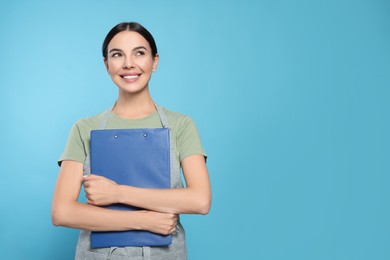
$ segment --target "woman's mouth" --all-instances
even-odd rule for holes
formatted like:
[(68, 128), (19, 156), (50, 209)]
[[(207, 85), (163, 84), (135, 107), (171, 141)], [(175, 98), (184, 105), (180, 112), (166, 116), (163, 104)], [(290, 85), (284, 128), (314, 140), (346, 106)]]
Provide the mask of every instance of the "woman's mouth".
[(119, 76), (124, 79), (127, 82), (133, 82), (137, 80), (140, 76), (142, 74), (124, 74)]

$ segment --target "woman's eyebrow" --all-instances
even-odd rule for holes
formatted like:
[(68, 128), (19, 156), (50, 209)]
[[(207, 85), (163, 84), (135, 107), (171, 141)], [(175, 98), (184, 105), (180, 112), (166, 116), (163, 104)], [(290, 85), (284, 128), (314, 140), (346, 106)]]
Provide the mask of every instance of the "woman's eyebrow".
[(110, 50), (109, 53), (116, 51), (122, 52), (122, 50), (117, 48), (114, 48)]
[(141, 49), (143, 49), (147, 50), (147, 48), (143, 46), (137, 46), (139, 47), (135, 47), (133, 50), (133, 51)]
[[(143, 46), (139, 46), (134, 48), (133, 47), (133, 51), (140, 50), (138, 49), (143, 49), (147, 50), (147, 48)], [(109, 53), (117, 51), (122, 52), (124, 52), (122, 50), (117, 48), (114, 48), (110, 50)]]

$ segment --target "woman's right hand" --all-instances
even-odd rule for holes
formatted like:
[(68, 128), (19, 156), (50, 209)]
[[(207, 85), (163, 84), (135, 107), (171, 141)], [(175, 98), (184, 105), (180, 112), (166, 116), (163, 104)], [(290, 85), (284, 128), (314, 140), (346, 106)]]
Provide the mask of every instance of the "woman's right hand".
[(173, 233), (176, 231), (176, 227), (178, 218), (178, 214), (166, 213), (157, 212), (153, 211), (143, 210), (142, 213), (143, 220), (144, 225), (141, 230), (146, 230), (155, 233), (164, 235), (168, 235)]

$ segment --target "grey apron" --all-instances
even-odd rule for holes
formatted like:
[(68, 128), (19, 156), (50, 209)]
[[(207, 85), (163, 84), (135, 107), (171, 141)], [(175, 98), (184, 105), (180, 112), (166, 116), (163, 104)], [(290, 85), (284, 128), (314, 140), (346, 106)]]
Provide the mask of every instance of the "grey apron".
[[(154, 247), (116, 247), (92, 249), (90, 246), (90, 231), (82, 230), (81, 229), (76, 250), (75, 260), (109, 260), (123, 260), (127, 259), (136, 260), (183, 260), (187, 259), (187, 253), (185, 239), (185, 233), (179, 219), (175, 230), (177, 231), (172, 236), (172, 243), (170, 246)], [(183, 186), (180, 175), (180, 168), (175, 155), (173, 140), (171, 130), (170, 133), (170, 163), (171, 167), (170, 171), (171, 181), (171, 188), (182, 188)], [(160, 106), (155, 105), (163, 128), (169, 128), (167, 117)], [(99, 125), (98, 129), (104, 129), (107, 121), (110, 116), (111, 109), (105, 112)], [(90, 160), (88, 154), (84, 164), (84, 174), (90, 174)]]

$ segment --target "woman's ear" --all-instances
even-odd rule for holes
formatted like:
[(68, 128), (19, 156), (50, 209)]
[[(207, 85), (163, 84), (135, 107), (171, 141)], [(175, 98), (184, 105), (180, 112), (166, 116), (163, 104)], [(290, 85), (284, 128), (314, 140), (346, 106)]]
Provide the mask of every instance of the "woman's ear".
[(159, 54), (156, 54), (154, 58), (153, 65), (152, 64), (152, 69), (153, 73), (157, 68), (159, 59)]
[(108, 63), (106, 58), (104, 58), (104, 62), (107, 72), (109, 68)]

